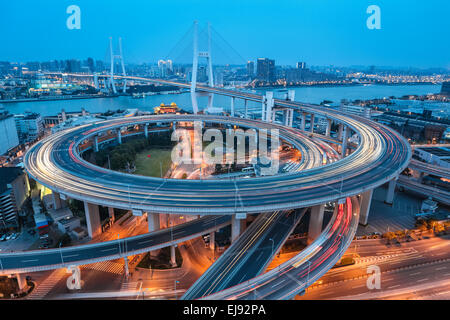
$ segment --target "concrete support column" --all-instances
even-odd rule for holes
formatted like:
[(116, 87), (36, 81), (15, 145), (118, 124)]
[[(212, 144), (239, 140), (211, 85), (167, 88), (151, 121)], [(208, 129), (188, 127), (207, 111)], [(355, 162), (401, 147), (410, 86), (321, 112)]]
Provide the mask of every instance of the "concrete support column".
[(176, 129), (176, 122), (174, 122), (172, 123), (173, 131), (177, 130)]
[(245, 222), (245, 219), (239, 219), (236, 218), (236, 214), (232, 216), (231, 227), (231, 242), (233, 243), (240, 235), (243, 231), (243, 225), (242, 220)]
[(148, 124), (145, 124), (144, 127), (144, 132), (145, 138), (148, 138)]
[(294, 109), (289, 109), (289, 120), (288, 125), (289, 127), (293, 127), (294, 113)]
[(234, 117), (235, 111), (235, 97), (231, 97), (231, 116)]
[(350, 129), (346, 126), (344, 126), (342, 140), (342, 147), (341, 154), (342, 158), (346, 157), (347, 150), (348, 138)]
[(342, 140), (343, 132), (344, 125), (340, 123), (338, 126), (338, 140)]
[(332, 121), (331, 119), (327, 119), (327, 122), (326, 131), (325, 135), (329, 137), (330, 136)]
[(117, 131), (117, 140), (119, 144), (122, 144), (122, 137), (121, 128), (118, 128)]
[(216, 250), (215, 249), (215, 231), (214, 231), (210, 233), (210, 242), (209, 246), (212, 251)]
[(368, 224), (368, 220), (371, 204), (372, 197), (373, 193), (373, 189), (364, 192), (361, 196), (360, 214), (360, 218), (359, 223), (364, 226)]
[(176, 245), (172, 245), (170, 248), (171, 255), (171, 259), (170, 262), (173, 268), (174, 267), (176, 266), (176, 250), (175, 252)]
[(248, 105), (248, 100), (245, 99), (244, 101), (245, 109), (245, 117), (247, 120), (248, 116), (248, 107), (247, 103)]
[(114, 222), (115, 220), (114, 208), (112, 207), (108, 207), (108, 210), (110, 221)]
[(124, 268), (125, 276), (128, 277), (129, 275), (129, 270), (128, 257), (124, 257)]
[(86, 221), (88, 232), (90, 238), (93, 238), (98, 235), (101, 234), (101, 224), (99, 212), (99, 206), (95, 204), (89, 203), (86, 201), (84, 201), (84, 207), (85, 211)]
[(18, 285), (20, 291), (23, 291), (27, 285), (26, 279), (23, 275), (18, 273), (17, 275), (16, 273), (16, 277)]
[(284, 121), (284, 125), (290, 127), (292, 127), (293, 121), (293, 109), (286, 109), (283, 111)]
[(322, 205), (318, 205), (311, 208), (310, 218), (309, 225), (308, 234), (308, 238), (307, 240), (308, 244), (312, 243), (320, 234), (322, 231), (323, 219), (324, 213), (324, 209), (325, 205), (323, 203)]
[(301, 128), (299, 128), (303, 131), (305, 131), (306, 121), (306, 119), (307, 113), (303, 112), (302, 115), (301, 124)]
[(152, 232), (160, 229), (160, 214), (158, 213), (152, 213), (148, 212), (147, 214), (148, 222), (148, 228), (149, 232)]
[(310, 132), (313, 133), (314, 131), (314, 124), (315, 116), (316, 115), (312, 114), (310, 116)]
[(94, 148), (95, 152), (98, 152), (99, 151), (98, 138), (97, 134), (94, 138)]
[(388, 188), (386, 196), (385, 203), (392, 205), (393, 203), (395, 192), (396, 183), (398, 178), (399, 177), (395, 178), (390, 181), (389, 182)]

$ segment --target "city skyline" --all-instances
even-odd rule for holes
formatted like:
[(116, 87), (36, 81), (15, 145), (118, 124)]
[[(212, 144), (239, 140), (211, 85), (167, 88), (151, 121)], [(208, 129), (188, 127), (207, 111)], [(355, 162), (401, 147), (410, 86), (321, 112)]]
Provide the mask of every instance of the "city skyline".
[[(81, 12), (81, 30), (69, 30), (66, 26), (66, 20), (70, 15), (65, 12), (71, 1), (62, 1), (56, 5), (49, 0), (39, 3), (27, 2), (19, 7), (14, 3), (5, 3), (1, 19), (4, 29), (15, 30), (4, 35), (4, 48), (0, 54), (0, 61), (40, 61), (69, 58), (84, 59), (90, 56), (97, 60), (106, 60), (109, 36), (123, 38), (125, 60), (129, 63), (140, 63), (159, 60), (165, 57), (175, 44), (191, 26), (194, 19), (204, 26), (209, 21), (245, 60), (255, 60), (260, 57), (275, 59), (278, 65), (294, 65), (298, 61), (305, 61), (310, 65), (330, 65), (341, 66), (364, 65), (429, 68), (449, 68), (448, 42), (444, 41), (450, 23), (445, 18), (446, 4), (430, 1), (423, 3), (398, 1), (394, 4), (386, 1), (377, 1), (381, 14), (381, 29), (368, 30), (366, 22), (370, 15), (365, 10), (373, 3), (368, 1), (348, 1), (341, 5), (328, 1), (318, 5), (310, 1), (299, 3), (284, 1), (275, 5), (265, 1), (247, 1), (243, 3), (215, 4), (213, 9), (203, 1), (185, 2), (176, 1), (169, 4), (161, 2), (146, 3), (128, 2), (126, 11), (117, 5), (107, 5), (103, 0), (93, 3), (78, 1)], [(427, 18), (430, 11), (441, 5), (443, 10), (433, 11), (433, 18)], [(405, 44), (409, 50), (405, 53)]]

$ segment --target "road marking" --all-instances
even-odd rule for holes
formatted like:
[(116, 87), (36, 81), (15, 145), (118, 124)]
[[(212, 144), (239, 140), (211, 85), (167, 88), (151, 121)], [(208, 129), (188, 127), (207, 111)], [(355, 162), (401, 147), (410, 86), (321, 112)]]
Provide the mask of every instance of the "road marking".
[(396, 285), (388, 287), (388, 289), (390, 289), (395, 288), (401, 286), (399, 285)]
[(153, 241), (153, 239), (151, 239), (147, 240), (138, 242), (140, 244), (148, 243)]
[(118, 249), (116, 248), (110, 248), (108, 249), (104, 249), (100, 251), (102, 252), (116, 250)]
[(23, 263), (30, 262), (34, 262), (38, 261), (38, 259), (34, 259), (32, 260), (22, 260)]
[(424, 278), (424, 279), (417, 280), (417, 282), (422, 282), (428, 280), (428, 278)]
[(363, 287), (366, 285), (364, 284), (360, 285), (351, 287), (354, 288), (352, 289)]
[(442, 267), (434, 269), (437, 271), (442, 270), (448, 268), (445, 266)]
[(79, 254), (74, 254), (70, 255), (63, 255), (63, 258), (67, 258), (79, 256)]
[(411, 276), (417, 275), (422, 273), (421, 272), (417, 272), (416, 273), (408, 274)]
[(271, 287), (273, 288), (279, 285), (285, 281), (287, 279), (284, 279), (280, 281), (276, 284)]

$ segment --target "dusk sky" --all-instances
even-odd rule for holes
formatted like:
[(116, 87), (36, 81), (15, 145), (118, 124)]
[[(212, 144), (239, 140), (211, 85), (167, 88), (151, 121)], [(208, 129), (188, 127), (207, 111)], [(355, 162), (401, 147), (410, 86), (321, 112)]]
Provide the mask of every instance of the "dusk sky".
[[(144, 1), (130, 0), (126, 1), (96, 0), (39, 0), (2, 1), (0, 5), (0, 27), (2, 31), (0, 50), (0, 60), (15, 61), (41, 61), (54, 59), (85, 58), (105, 59), (110, 36), (123, 38), (124, 54), (127, 62), (152, 62), (165, 57), (196, 20), (203, 26), (209, 21), (244, 59), (255, 59), (259, 57), (268, 57), (276, 60), (276, 64), (293, 65), (298, 61), (305, 61), (310, 65), (335, 65), (339, 66), (358, 65), (430, 67), (450, 67), (450, 20), (448, 16), (450, 9), (450, 1), (378, 0), (280, 0), (276, 1), (258, 0), (236, 0), (220, 1), (204, 0)], [(66, 8), (73, 3), (81, 8), (81, 30), (69, 30), (66, 26), (67, 15)], [(370, 14), (366, 13), (367, 6), (377, 4), (381, 10), (381, 30), (369, 30), (365, 24)]]

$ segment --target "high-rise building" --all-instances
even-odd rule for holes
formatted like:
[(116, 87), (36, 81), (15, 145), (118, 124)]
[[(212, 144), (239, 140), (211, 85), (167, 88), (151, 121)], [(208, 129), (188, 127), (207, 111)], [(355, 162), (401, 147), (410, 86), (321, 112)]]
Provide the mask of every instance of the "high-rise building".
[(443, 82), (442, 85), (440, 94), (443, 95), (450, 96), (450, 81), (446, 81), (448, 82)]
[(23, 172), (23, 169), (19, 167), (0, 167), (0, 229), (7, 229), (18, 226), (18, 214), (29, 193), (29, 183), (27, 177)]
[(8, 111), (0, 109), (0, 156), (6, 153), (10, 150), (18, 146), (19, 142), (15, 121), (13, 115), (8, 113)]
[(306, 69), (306, 62), (297, 62), (296, 64), (296, 68), (299, 69)]
[(261, 81), (270, 82), (274, 82), (276, 81), (275, 70), (275, 60), (273, 60), (266, 58), (258, 58), (257, 63), (257, 79)]
[(90, 71), (91, 72), (95, 72), (95, 66), (93, 58), (90, 58), (90, 56), (87, 60), (87, 65)]
[(247, 75), (251, 78), (255, 77), (254, 76), (254, 62), (252, 61), (248, 61), (247, 64)]
[(16, 124), (17, 132), (19, 139), (19, 143), (33, 142), (41, 136), (44, 132), (43, 121), (40, 114), (28, 111), (24, 114), (16, 115), (14, 116)]
[(172, 60), (159, 60), (158, 63), (159, 72), (162, 78), (172, 74), (173, 68)]

